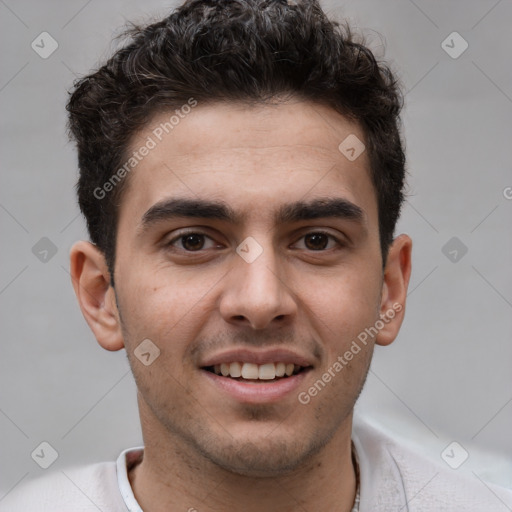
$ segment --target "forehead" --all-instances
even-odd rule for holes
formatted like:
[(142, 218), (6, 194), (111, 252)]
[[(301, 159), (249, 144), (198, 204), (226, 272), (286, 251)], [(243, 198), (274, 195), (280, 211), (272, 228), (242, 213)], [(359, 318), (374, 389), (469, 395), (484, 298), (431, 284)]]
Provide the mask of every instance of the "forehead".
[(365, 137), (360, 127), (326, 106), (300, 101), (290, 101), (285, 103), (250, 106), (240, 103), (216, 103), (196, 106), (171, 112), (158, 113), (132, 140), (129, 155), (138, 152), (138, 163), (131, 172), (120, 210), (120, 220), (128, 213), (141, 219), (147, 209), (169, 197), (185, 197), (199, 199), (217, 199), (231, 204), (244, 220), (251, 216), (275, 218), (276, 204), (308, 198), (334, 196), (342, 197), (360, 206), (367, 215), (376, 215), (376, 195), (370, 179), (368, 158), (365, 150), (355, 159), (349, 159), (353, 152), (346, 153), (346, 140), (358, 153), (363, 146)]

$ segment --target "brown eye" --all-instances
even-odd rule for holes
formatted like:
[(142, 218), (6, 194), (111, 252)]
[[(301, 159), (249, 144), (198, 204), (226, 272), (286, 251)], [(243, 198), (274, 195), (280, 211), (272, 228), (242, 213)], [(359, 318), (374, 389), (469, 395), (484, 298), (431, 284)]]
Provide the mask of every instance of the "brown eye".
[(181, 237), (180, 238), (182, 242), (182, 246), (187, 250), (194, 251), (202, 249), (204, 245), (204, 235), (198, 234), (188, 234)]
[(327, 232), (319, 231), (314, 231), (316, 232), (311, 232), (301, 237), (300, 241), (304, 240), (303, 247), (298, 248), (305, 249), (311, 251), (326, 251), (337, 248), (341, 248), (346, 245), (339, 239), (331, 234)]
[[(208, 235), (198, 232), (183, 232), (175, 237), (165, 245), (171, 249), (183, 252), (198, 252), (204, 249), (210, 249), (214, 247), (214, 242)], [(206, 246), (208, 239), (210, 241), (208, 246)]]
[(305, 236), (306, 245), (308, 249), (315, 250), (321, 250), (325, 249), (328, 243), (328, 236), (322, 233), (313, 233)]

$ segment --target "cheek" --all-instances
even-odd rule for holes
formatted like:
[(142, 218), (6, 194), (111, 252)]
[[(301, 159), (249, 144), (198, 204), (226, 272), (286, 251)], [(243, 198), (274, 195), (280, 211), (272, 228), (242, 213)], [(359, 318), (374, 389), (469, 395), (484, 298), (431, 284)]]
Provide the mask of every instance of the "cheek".
[[(346, 271), (342, 269), (335, 273), (316, 280), (309, 276), (298, 277), (303, 284), (302, 291), (298, 291), (298, 295), (302, 296), (309, 311), (308, 315), (325, 340), (331, 340), (329, 347), (333, 350), (338, 352), (368, 326), (372, 325), (379, 317), (381, 286), (379, 276), (373, 272), (373, 278), (369, 269), (364, 269)], [(316, 282), (316, 286), (312, 287), (311, 284)]]
[(165, 343), (172, 332), (191, 326), (191, 317), (197, 317), (198, 313), (208, 300), (208, 291), (214, 287), (217, 280), (204, 276), (200, 278), (182, 275), (178, 272), (160, 271), (158, 269), (151, 272), (135, 272), (127, 278), (118, 281), (124, 285), (120, 291), (123, 298), (123, 320), (127, 323), (132, 336), (153, 336)]

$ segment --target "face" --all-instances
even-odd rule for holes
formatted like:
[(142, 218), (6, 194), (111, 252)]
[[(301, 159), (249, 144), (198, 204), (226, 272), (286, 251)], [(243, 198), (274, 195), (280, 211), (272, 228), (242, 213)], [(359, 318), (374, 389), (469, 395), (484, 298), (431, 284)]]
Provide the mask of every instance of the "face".
[(375, 339), (370, 338), (355, 351), (353, 342), (389, 308), (389, 294), (382, 269), (378, 227), (377, 198), (369, 176), (369, 161), (365, 152), (351, 162), (337, 147), (351, 134), (364, 142), (362, 129), (327, 107), (299, 101), (253, 107), (237, 104), (198, 105), (169, 133), (157, 138), (154, 129), (169, 120), (169, 113), (159, 115), (132, 141), (134, 151), (151, 138), (156, 144), (132, 172), (120, 206), (115, 271), (117, 315), (123, 342), (137, 383), (143, 431), (177, 442), (202, 459), (243, 475), (279, 474), (299, 467), (346, 426), (367, 374)]

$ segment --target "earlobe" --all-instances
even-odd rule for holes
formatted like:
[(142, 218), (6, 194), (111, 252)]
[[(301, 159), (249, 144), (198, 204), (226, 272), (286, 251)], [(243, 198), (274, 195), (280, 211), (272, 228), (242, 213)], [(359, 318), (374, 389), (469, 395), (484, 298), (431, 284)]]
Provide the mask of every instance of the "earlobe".
[(376, 338), (376, 343), (383, 346), (391, 344), (397, 336), (404, 317), (407, 292), (411, 271), (411, 264), (412, 242), (409, 236), (403, 234), (394, 239), (390, 247), (384, 273), (384, 281), (382, 289), (382, 293), (380, 313), (380, 318), (383, 326), (379, 331)]
[(79, 241), (74, 244), (70, 252), (70, 271), (74, 290), (84, 317), (100, 345), (107, 350), (116, 351), (124, 348), (124, 343), (113, 289), (110, 285), (110, 278), (104, 255), (98, 248), (89, 242)]

